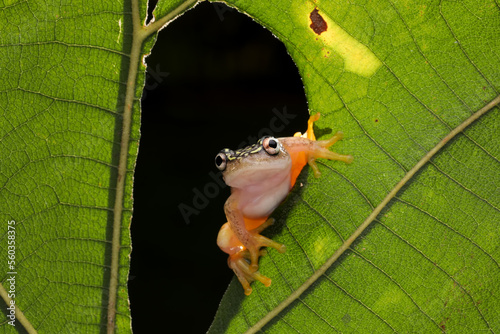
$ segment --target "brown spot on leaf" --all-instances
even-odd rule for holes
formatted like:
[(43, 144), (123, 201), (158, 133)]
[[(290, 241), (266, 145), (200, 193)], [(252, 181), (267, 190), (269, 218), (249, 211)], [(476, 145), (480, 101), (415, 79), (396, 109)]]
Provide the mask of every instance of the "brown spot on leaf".
[(310, 26), (313, 31), (318, 35), (327, 30), (327, 24), (325, 20), (323, 18), (318, 12), (319, 12), (317, 8), (315, 8), (310, 14), (311, 24)]

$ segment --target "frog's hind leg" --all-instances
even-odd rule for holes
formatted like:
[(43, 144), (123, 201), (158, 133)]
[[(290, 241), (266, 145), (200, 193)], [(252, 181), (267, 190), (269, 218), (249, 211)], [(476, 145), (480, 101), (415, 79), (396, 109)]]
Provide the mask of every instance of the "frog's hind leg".
[(278, 243), (259, 234), (263, 230), (274, 223), (275, 219), (271, 218), (256, 228), (249, 231), (252, 235), (254, 235), (257, 242), (257, 252), (250, 252), (248, 248), (230, 256), (228, 260), (228, 265), (235, 273), (243, 288), (246, 295), (250, 295), (252, 291), (250, 283), (254, 281), (259, 281), (267, 287), (270, 287), (272, 281), (267, 277), (262, 275), (251, 263), (253, 254), (257, 253), (257, 262), (259, 257), (267, 254), (266, 250), (259, 248), (264, 247), (274, 247), (278, 252), (283, 253), (286, 251), (286, 246), (282, 244)]
[[(262, 231), (267, 227), (273, 224), (274, 219), (270, 219), (248, 232), (252, 241), (249, 245), (251, 252), (247, 247), (242, 244), (234, 233), (229, 223), (224, 224), (219, 233), (217, 241), (218, 245), (223, 251), (229, 254), (228, 265), (235, 273), (238, 279), (242, 285), (246, 295), (251, 294), (252, 290), (249, 284), (254, 281), (259, 281), (267, 287), (271, 285), (271, 279), (264, 276), (258, 271), (258, 260), (260, 256), (263, 256), (268, 252), (260, 247), (272, 247), (276, 249), (281, 253), (285, 251), (286, 247), (282, 244), (273, 241), (259, 234)], [(252, 267), (252, 259), (254, 259), (256, 265)]]
[(250, 267), (246, 257), (247, 253), (241, 252), (236, 254), (231, 255), (228, 259), (228, 266), (233, 270), (242, 286), (244, 290), (245, 295), (249, 295), (252, 293), (252, 289), (249, 284), (254, 281), (259, 281), (267, 287), (271, 286), (271, 281), (268, 277), (264, 276), (258, 271), (253, 272)]
[(246, 226), (252, 223), (246, 224), (245, 219), (237, 206), (237, 200), (233, 193), (228, 199), (224, 207), (226, 215), (231, 230), (238, 242), (249, 251), (250, 269), (253, 273), (258, 270), (258, 263), (260, 248), (269, 246), (274, 248), (283, 253), (285, 250), (284, 246), (260, 235), (259, 233), (268, 226), (272, 224), (274, 220), (268, 220), (257, 226), (254, 225), (252, 229), (247, 230)]

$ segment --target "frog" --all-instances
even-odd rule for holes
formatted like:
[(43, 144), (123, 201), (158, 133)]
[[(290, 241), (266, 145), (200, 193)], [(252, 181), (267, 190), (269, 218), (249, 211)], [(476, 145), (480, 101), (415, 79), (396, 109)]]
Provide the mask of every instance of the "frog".
[(309, 118), (306, 133), (296, 132), (293, 137), (286, 137), (276, 138), (272, 136), (264, 136), (255, 143), (239, 150), (223, 149), (215, 156), (215, 165), (221, 172), (225, 182), (231, 189), (231, 193), (224, 206), (224, 210), (227, 221), (221, 228), (217, 237), (217, 244), (222, 251), (228, 254), (228, 266), (232, 269), (243, 288), (245, 295), (249, 296), (252, 292), (251, 282), (258, 281), (268, 288), (271, 284), (272, 280), (259, 272), (259, 258), (267, 254), (265, 247), (271, 247), (283, 254), (286, 250), (286, 246), (259, 234), (275, 222), (274, 218), (268, 218), (272, 213), (285, 199), (293, 187), (303, 167), (307, 164), (311, 167), (315, 177), (318, 178), (322, 175), (316, 163), (316, 159), (321, 158), (340, 161), (349, 164), (353, 161), (352, 155), (342, 155), (327, 149), (343, 137), (343, 133), (339, 130), (329, 139), (317, 141), (313, 129), (313, 124), (320, 118), (320, 114), (316, 113)]

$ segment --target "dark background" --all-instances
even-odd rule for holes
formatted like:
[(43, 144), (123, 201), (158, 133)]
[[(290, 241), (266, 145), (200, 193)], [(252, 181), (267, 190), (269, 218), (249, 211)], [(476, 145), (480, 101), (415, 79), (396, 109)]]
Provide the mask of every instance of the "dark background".
[[(134, 184), (134, 212), (131, 229), (133, 245), (129, 286), (133, 331), (139, 334), (155, 331), (178, 333), (203, 333), (208, 330), (224, 292), (233, 275), (227, 264), (227, 255), (216, 246), (217, 232), (226, 221), (222, 206), (229, 195), (229, 189), (218, 186), (209, 173), (217, 173), (214, 163), (215, 154), (224, 147), (235, 148), (255, 140), (264, 129), (270, 129), (275, 109), (297, 115), (289, 124), (277, 123), (283, 130), (272, 134), (279, 136), (289, 136), (298, 131), (305, 131), (308, 114), (302, 83), (297, 69), (282, 43), (268, 31), (247, 16), (221, 4), (203, 2), (177, 19), (161, 31), (151, 54), (147, 59), (148, 73), (142, 101), (142, 117), (140, 145)], [(203, 201), (198, 197), (199, 210), (195, 208), (193, 202), (197, 190), (203, 193), (208, 191), (211, 197)], [(198, 211), (186, 218), (181, 213), (179, 205)]]

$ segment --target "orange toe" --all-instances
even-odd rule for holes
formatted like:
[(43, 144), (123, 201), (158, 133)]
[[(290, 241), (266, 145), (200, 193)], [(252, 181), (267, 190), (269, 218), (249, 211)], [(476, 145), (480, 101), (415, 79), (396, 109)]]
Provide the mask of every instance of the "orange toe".
[(271, 279), (262, 275), (258, 270), (254, 271), (253, 270), (250, 265), (244, 257), (239, 253), (230, 256), (228, 260), (228, 264), (230, 268), (234, 271), (244, 290), (245, 295), (249, 295), (252, 293), (252, 289), (249, 284), (254, 281), (259, 281), (267, 287), (271, 286)]

